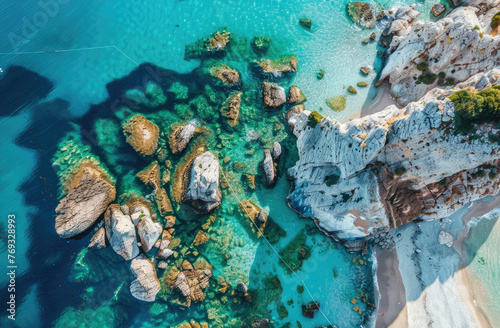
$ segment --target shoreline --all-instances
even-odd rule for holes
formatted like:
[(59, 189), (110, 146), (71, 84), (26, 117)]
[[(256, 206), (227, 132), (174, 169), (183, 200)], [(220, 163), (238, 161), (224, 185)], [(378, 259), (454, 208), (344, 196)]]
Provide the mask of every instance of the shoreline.
[(383, 84), (377, 87), (377, 94), (373, 100), (366, 106), (361, 109), (356, 111), (350, 118), (350, 120), (361, 118), (374, 114), (383, 110), (389, 106), (393, 105), (399, 108), (404, 108), (397, 104), (397, 102), (390, 94), (390, 84), (386, 81), (384, 81)]
[(462, 282), (464, 288), (459, 288), (459, 293), (467, 306), (473, 314), (480, 328), (491, 328), (492, 326), (488, 317), (484, 310), (482, 310), (474, 295), (478, 295), (485, 292), (479, 288), (474, 288), (471, 282), (472, 277), (469, 276), (466, 263), (464, 262), (465, 248), (463, 241), (466, 236), (468, 229), (468, 224), (472, 217), (476, 217), (484, 215), (488, 213), (498, 206), (500, 202), (500, 195), (496, 195), (490, 202), (480, 202), (474, 206), (474, 203), (472, 209), (463, 219), (465, 227), (452, 245), (459, 254), (461, 259), (460, 263), (460, 267), (457, 273), (457, 280)]

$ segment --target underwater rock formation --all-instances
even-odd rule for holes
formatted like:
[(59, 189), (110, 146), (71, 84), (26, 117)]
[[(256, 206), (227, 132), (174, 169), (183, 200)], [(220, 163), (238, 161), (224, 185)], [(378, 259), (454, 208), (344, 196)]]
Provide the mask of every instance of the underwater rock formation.
[(355, 23), (364, 28), (372, 28), (375, 26), (376, 18), (379, 12), (379, 10), (376, 3), (368, 3), (356, 1), (355, 2), (351, 2), (347, 4), (347, 12), (350, 19)]
[(267, 78), (281, 79), (294, 74), (297, 71), (298, 61), (295, 55), (287, 55), (276, 59), (262, 58), (264, 59), (257, 60), (250, 64), (250, 68), (255, 72), (261, 76)]
[(191, 44), (186, 45), (185, 50), (184, 59), (189, 60), (189, 59), (202, 58), (217, 56), (221, 57), (225, 55), (227, 50), (226, 46), (227, 47), (230, 41), (231, 33), (224, 30), (213, 33), (209, 38), (199, 40)]
[(211, 84), (216, 87), (237, 87), (241, 85), (240, 73), (235, 69), (231, 67), (225, 63), (221, 61), (213, 60), (205, 61), (201, 67), (201, 71), (204, 76), (208, 77)]
[(448, 97), (456, 91), (468, 88), (483, 89), (499, 82), (500, 70), (495, 69), (487, 73), (480, 73), (467, 81), (456, 86), (454, 90), (433, 89), (426, 96), (402, 109), (391, 106), (378, 113), (342, 124), (325, 117), (313, 128), (310, 124), (310, 113), (305, 111), (291, 115), (289, 123), (298, 139), (297, 143), (300, 159), (287, 173), (293, 181), (293, 189), (288, 198), (289, 205), (305, 216), (313, 218), (322, 230), (356, 248), (362, 247), (364, 239), (417, 219), (430, 220), (449, 216), (464, 204), (499, 191), (500, 178), (495, 174), (500, 156), (500, 145), (489, 142), (489, 135), (498, 133), (496, 127), (486, 124), (477, 127), (476, 138), (454, 132), (454, 104)]
[(183, 198), (183, 203), (191, 203), (197, 212), (202, 213), (207, 213), (213, 210), (221, 204), (221, 193), (219, 185), (219, 172), (220, 166), (217, 157), (211, 152), (207, 151), (196, 157), (192, 162), (191, 167), (188, 187)]
[(493, 33), (490, 25), (491, 17), (500, 10), (500, 4), (496, 3), (489, 5), (485, 0), (475, 0), (465, 7), (457, 7), (444, 18), (436, 22), (416, 20), (415, 9), (406, 7), (400, 8), (396, 13), (396, 18), (390, 25), (384, 34), (393, 36), (387, 52), (389, 56), (381, 73), (379, 83), (384, 80), (388, 80), (391, 85), (391, 93), (397, 100), (400, 105), (405, 105), (422, 97), (434, 84), (437, 79), (438, 85), (452, 85), (459, 82), (464, 81), (475, 74), (493, 69), (500, 58), (500, 36)]
[(286, 103), (286, 98), (285, 89), (281, 87), (276, 84), (268, 82), (263, 82), (262, 87), (263, 100), (265, 105), (270, 108), (276, 108)]
[(249, 224), (253, 232), (257, 234), (257, 237), (260, 237), (264, 232), (268, 218), (266, 213), (258, 206), (249, 200), (244, 200), (239, 203), (239, 207), (242, 213), (246, 218), (250, 219)]
[(123, 126), (123, 131), (127, 141), (139, 154), (147, 156), (153, 155), (158, 146), (159, 131), (158, 126), (145, 118), (144, 116), (137, 114), (127, 119)]
[[(155, 189), (159, 188), (161, 184), (160, 181), (160, 169), (159, 165), (157, 161), (154, 161), (143, 170), (136, 174), (136, 177), (140, 179), (145, 185), (149, 185), (151, 188)], [(137, 224), (136, 222), (135, 225)]]
[(89, 249), (94, 250), (101, 249), (107, 247), (106, 236), (105, 229), (106, 228), (102, 227), (98, 229), (98, 230), (94, 235), (91, 240), (88, 246)]
[(162, 234), (162, 237), (160, 242), (158, 246), (158, 251), (156, 255), (156, 258), (160, 260), (165, 260), (173, 254), (173, 251), (168, 248), (172, 239), (172, 235), (166, 230), (164, 230)]
[(105, 215), (105, 227), (108, 240), (114, 251), (126, 260), (131, 260), (139, 255), (139, 249), (137, 243), (135, 228), (131, 218), (128, 214), (128, 209), (127, 205), (122, 208), (117, 204), (112, 204), (107, 208)]
[(196, 130), (196, 126), (192, 123), (188, 123), (190, 124), (176, 126), (169, 135), (169, 142), (170, 148), (174, 154), (182, 152), (188, 145), (190, 141), (193, 137)]
[(131, 270), (136, 278), (131, 284), (130, 289), (132, 295), (137, 299), (144, 301), (150, 302), (154, 302), (156, 298), (156, 294), (160, 291), (160, 283), (157, 277), (156, 271), (154, 266), (152, 262), (143, 254), (142, 254), (132, 260), (130, 266)]
[(301, 103), (307, 100), (307, 99), (303, 92), (298, 87), (294, 86), (290, 86), (289, 90), (288, 101), (289, 104), (294, 104)]
[(57, 216), (55, 222), (55, 229), (59, 236), (63, 238), (69, 238), (77, 235), (83, 232), (93, 225), (100, 216), (106, 209), (111, 202), (115, 200), (116, 194), (115, 188), (105, 176), (102, 170), (94, 164), (84, 162), (75, 169), (75, 173), (71, 178), (66, 196), (60, 200), (59, 204), (56, 209)]
[(174, 289), (178, 290), (185, 298), (185, 305), (189, 307), (192, 302), (202, 302), (205, 298), (204, 290), (209, 286), (209, 280), (212, 276), (212, 270), (208, 268), (202, 269), (196, 269), (192, 264), (185, 260), (182, 266), (183, 271), (179, 273), (173, 285)]
[(269, 49), (271, 44), (271, 40), (268, 37), (264, 36), (257, 36), (252, 39), (251, 44), (252, 47), (255, 52), (259, 54), (265, 54), (268, 50)]
[(242, 92), (233, 92), (227, 98), (222, 106), (221, 111), (222, 116), (227, 119), (227, 124), (232, 127), (238, 125), (238, 121), (240, 112), (241, 98)]
[(276, 171), (276, 167), (273, 158), (269, 149), (265, 149), (264, 152), (264, 159), (262, 163), (262, 168), (264, 172), (265, 182), (267, 187), (272, 187), (276, 184), (277, 180)]

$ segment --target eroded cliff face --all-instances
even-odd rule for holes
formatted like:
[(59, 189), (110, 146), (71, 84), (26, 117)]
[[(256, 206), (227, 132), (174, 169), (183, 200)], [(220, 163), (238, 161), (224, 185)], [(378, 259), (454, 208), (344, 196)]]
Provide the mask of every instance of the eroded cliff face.
[(393, 21), (385, 29), (384, 34), (392, 36), (392, 40), (385, 55), (389, 55), (384, 68), (381, 73), (379, 81), (388, 80), (391, 84), (391, 93), (397, 100), (403, 106), (424, 96), (427, 91), (439, 84), (444, 85), (451, 85), (463, 81), (480, 72), (485, 72), (494, 68), (500, 58), (500, 38), (498, 34), (498, 28), (493, 29), (490, 25), (491, 19), (500, 9), (500, 0), (471, 0), (451, 12), (444, 18), (436, 22), (415, 20), (415, 14), (407, 15), (408, 10), (413, 13), (411, 6), (400, 8), (396, 13)]
[(454, 132), (454, 104), (447, 97), (457, 91), (470, 87), (480, 90), (497, 84), (500, 73), (499, 68), (485, 73), (481, 73), (449, 90), (436, 88), (427, 93), (422, 99), (401, 109), (391, 106), (376, 114), (342, 124), (330, 118), (323, 118), (314, 128), (308, 111), (290, 112), (289, 123), (298, 139), (297, 143), (300, 159), (288, 172), (293, 188), (288, 198), (289, 205), (304, 216), (314, 218), (320, 228), (336, 238), (358, 245), (367, 238), (416, 219), (430, 220), (448, 216), (466, 203), (498, 192), (500, 180), (497, 173), (497, 167), (500, 156), (500, 144), (488, 141), (489, 134), (498, 132), (495, 126), (485, 125), (478, 127), (478, 134), (481, 138), (472, 138)]

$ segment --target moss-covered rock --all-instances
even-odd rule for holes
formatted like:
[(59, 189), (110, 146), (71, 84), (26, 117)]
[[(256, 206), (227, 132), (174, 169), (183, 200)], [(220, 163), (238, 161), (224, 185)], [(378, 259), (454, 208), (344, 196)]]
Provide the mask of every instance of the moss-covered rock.
[(340, 96), (333, 97), (326, 100), (325, 103), (333, 110), (337, 112), (343, 111), (345, 109), (346, 105), (346, 100), (344, 96), (340, 95)]
[(185, 50), (184, 59), (189, 60), (189, 59), (200, 58), (214, 57), (215, 56), (222, 57), (226, 55), (227, 49), (231, 39), (231, 33), (227, 31), (223, 30), (214, 33), (209, 37), (205, 39), (201, 39), (191, 44), (186, 45)]
[(251, 70), (264, 77), (272, 78), (277, 79), (286, 77), (292, 75), (297, 71), (298, 61), (295, 55), (289, 55), (274, 59), (264, 58), (263, 59), (254, 61), (250, 66)]
[(252, 39), (251, 44), (252, 48), (256, 53), (261, 54), (265, 54), (268, 50), (270, 48), (271, 42), (270, 38), (266, 36), (257, 36)]
[(141, 115), (136, 114), (125, 121), (122, 126), (123, 132), (126, 138), (126, 140), (139, 154), (147, 156), (153, 155), (158, 146), (159, 130), (158, 126)]

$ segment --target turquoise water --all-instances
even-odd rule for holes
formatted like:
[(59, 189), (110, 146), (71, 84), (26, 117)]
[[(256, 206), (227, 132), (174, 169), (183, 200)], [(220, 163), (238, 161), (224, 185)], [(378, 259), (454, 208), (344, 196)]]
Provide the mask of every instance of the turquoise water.
[[(359, 88), (357, 96), (347, 96), (347, 108), (341, 113), (329, 112), (323, 101), (327, 98), (346, 93), (346, 87), (363, 80), (371, 84), (377, 75), (361, 76), (359, 67), (368, 64), (380, 68), (381, 62), (376, 44), (361, 44), (372, 31), (359, 29), (346, 17), (345, 4), (349, 1), (159, 1), (69, 2), (58, 7), (46, 22), (23, 36), (23, 29), (40, 18), (41, 8), (37, 1), (6, 1), (0, 4), (1, 13), (10, 13), (0, 28), (0, 53), (110, 46), (120, 48), (105, 48), (68, 52), (16, 55), (0, 55), (0, 67), (5, 73), (10, 65), (23, 66), (49, 79), (54, 85), (45, 99), (2, 115), (0, 123), (0, 146), (3, 154), (13, 154), (0, 160), (2, 174), (0, 191), (3, 200), (2, 217), (12, 212), (18, 217), (18, 293), (20, 301), (18, 327), (48, 326), (80, 323), (91, 319), (106, 326), (134, 326), (177, 325), (185, 319), (207, 320), (204, 307), (194, 307), (184, 312), (131, 300), (128, 290), (131, 275), (127, 264), (105, 252), (98, 256), (88, 255), (84, 250), (91, 236), (69, 241), (59, 239), (54, 230), (54, 209), (57, 204), (57, 178), (49, 164), (60, 139), (64, 136), (67, 112), (84, 117), (92, 104), (99, 104), (108, 98), (107, 83), (126, 76), (140, 64), (147, 62), (185, 74), (199, 65), (199, 61), (183, 59), (185, 45), (224, 27), (239, 37), (248, 39), (264, 34), (272, 39), (270, 55), (295, 54), (299, 61), (298, 73), (287, 83), (299, 86), (309, 98), (305, 105), (310, 110), (323, 108), (325, 113), (345, 122), (376, 95), (376, 87)], [(297, 293), (297, 285), (304, 284), (297, 277), (286, 273), (277, 256), (266, 243), (251, 236), (240, 218), (232, 215), (231, 209), (237, 202), (227, 190), (224, 195), (225, 201), (220, 211), (214, 236), (231, 234), (231, 252), (235, 254), (226, 265), (216, 265), (214, 275), (226, 275), (233, 285), (243, 279), (252, 290), (269, 288), (264, 278), (278, 276), (282, 291), (265, 298), (264, 308), (278, 328), (290, 322), (294, 328), (299, 320), (306, 327), (332, 323), (342, 327), (372, 326), (374, 316), (363, 307), (363, 316), (354, 311), (351, 301), (362, 294), (373, 300), (371, 255), (347, 254), (342, 247), (314, 230), (311, 222), (300, 218), (286, 206), (285, 199), (290, 185), (282, 175), (275, 189), (258, 188), (253, 194), (238, 192), (239, 196), (252, 199), (268, 212), (271, 218), (288, 233), (274, 246), (279, 252), (298, 235), (308, 231), (306, 245), (311, 247), (311, 254), (297, 273), (306, 283), (313, 297), (320, 303), (326, 319), (318, 312), (313, 320), (302, 317), (300, 306), (313, 300), (308, 293)], [(250, 88), (257, 88), (246, 68), (245, 56), (232, 55), (227, 63), (239, 69)], [(213, 263), (219, 263), (223, 249), (215, 243), (200, 253)], [(243, 143), (235, 142), (232, 149), (227, 149), (233, 160), (245, 161)], [(297, 22), (303, 15), (312, 18), (314, 28), (310, 31), (303, 29)], [(422, 10), (421, 18), (428, 19), (431, 2), (417, 2), (417, 8)], [(261, 158), (257, 154), (247, 169), (256, 175)], [(237, 318), (238, 306), (224, 305), (222, 309)], [(273, 136), (294, 144), (288, 130)], [(413, 1), (380, 1), (383, 6), (406, 4)], [(96, 118), (91, 115), (78, 123), (91, 127)], [(19, 79), (16, 83), (21, 91), (30, 81)], [(323, 80), (317, 80), (316, 75), (321, 68), (326, 72)], [(248, 123), (248, 128), (266, 129), (262, 124)], [(353, 263), (353, 257), (364, 259), (364, 264)], [(1, 246), (0, 257), (5, 257), (5, 245)], [(4, 285), (7, 279), (2, 275), (0, 285)], [(271, 114), (264, 120), (275, 122)], [(2, 325), (11, 323), (2, 318)], [(284, 316), (283, 306), (289, 314)]]

